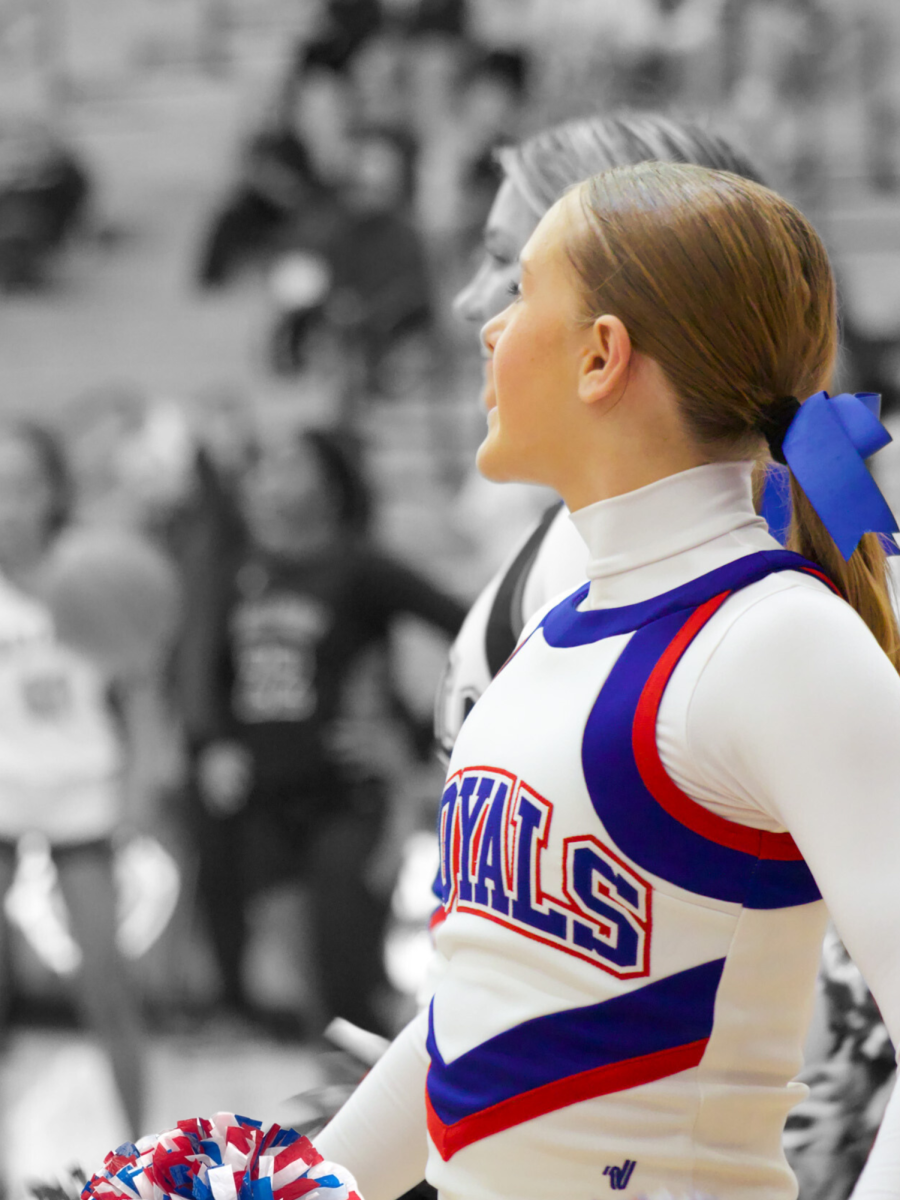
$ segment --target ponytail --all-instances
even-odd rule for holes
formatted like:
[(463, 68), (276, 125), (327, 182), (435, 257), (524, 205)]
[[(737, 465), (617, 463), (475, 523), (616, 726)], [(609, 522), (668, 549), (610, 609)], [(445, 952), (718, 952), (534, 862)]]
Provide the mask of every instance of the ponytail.
[(792, 518), (787, 546), (820, 566), (848, 602), (862, 618), (896, 669), (900, 672), (900, 631), (893, 606), (888, 578), (887, 558), (880, 536), (874, 533), (864, 533), (855, 552), (845, 561), (833, 540), (804, 492), (791, 475)]

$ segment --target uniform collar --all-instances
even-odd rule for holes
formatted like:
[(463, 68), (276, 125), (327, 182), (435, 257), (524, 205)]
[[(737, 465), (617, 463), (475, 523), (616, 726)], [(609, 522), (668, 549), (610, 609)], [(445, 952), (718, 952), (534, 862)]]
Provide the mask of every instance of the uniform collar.
[(705, 465), (673, 475), (628, 493), (592, 504), (571, 514), (571, 519), (589, 550), (588, 577), (592, 583), (584, 606), (595, 608), (616, 606), (644, 601), (751, 552), (778, 548), (752, 503), (752, 462), (731, 462)]

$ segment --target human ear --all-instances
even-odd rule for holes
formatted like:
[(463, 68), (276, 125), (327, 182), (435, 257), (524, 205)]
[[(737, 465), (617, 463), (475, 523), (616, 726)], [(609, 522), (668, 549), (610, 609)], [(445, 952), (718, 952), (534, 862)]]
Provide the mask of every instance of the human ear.
[(584, 403), (593, 404), (618, 395), (626, 382), (628, 369), (633, 351), (631, 340), (623, 322), (616, 316), (604, 315), (597, 318), (586, 332), (579, 373), (578, 390), (579, 397)]

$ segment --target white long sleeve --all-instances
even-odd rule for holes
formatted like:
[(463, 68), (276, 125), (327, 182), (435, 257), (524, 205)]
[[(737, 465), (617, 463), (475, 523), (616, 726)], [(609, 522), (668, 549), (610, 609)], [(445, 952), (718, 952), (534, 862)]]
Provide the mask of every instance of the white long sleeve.
[[(697, 781), (666, 763), (677, 782), (694, 792), (700, 783), (725, 795), (747, 795), (791, 833), (815, 877), (842, 939), (868, 981), (893, 1039), (900, 1045), (900, 873), (896, 868), (900, 839), (900, 678), (857, 615), (848, 606), (822, 591), (801, 584), (766, 596), (743, 612), (719, 640), (694, 686), (685, 715), (684, 752)], [(675, 676), (669, 700), (673, 706), (683, 699)], [(694, 664), (685, 655), (684, 668), (690, 673)], [(708, 647), (697, 645), (698, 657)]]
[[(764, 597), (743, 612), (719, 639), (715, 629), (685, 660), (673, 680), (659, 724), (667, 768), (684, 790), (701, 798), (716, 793), (736, 806), (750, 795), (774, 824), (762, 819), (752, 823), (789, 829), (815, 876), (839, 932), (873, 992), (895, 1045), (900, 1045), (900, 873), (896, 867), (900, 836), (900, 678), (854, 612), (825, 593), (803, 583)], [(854, 1192), (854, 1200), (884, 1200), (900, 1196), (900, 1092), (894, 1092), (867, 1167)]]
[(425, 1040), (427, 1035), (427, 1013), (422, 1013), (407, 1026), (330, 1123), (315, 1139), (316, 1146), (325, 1158), (346, 1166), (355, 1176), (365, 1200), (394, 1200), (423, 1180), (428, 1152), (426, 1135), (425, 1084), (428, 1062)]

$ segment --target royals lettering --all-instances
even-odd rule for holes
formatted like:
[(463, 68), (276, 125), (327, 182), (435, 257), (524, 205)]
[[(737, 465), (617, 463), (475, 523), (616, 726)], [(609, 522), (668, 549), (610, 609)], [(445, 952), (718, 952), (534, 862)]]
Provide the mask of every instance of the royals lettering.
[(450, 778), (443, 794), (440, 817), (442, 902), (445, 909), (477, 914), (583, 959), (623, 979), (649, 974), (652, 888), (594, 835), (564, 838), (558, 850), (560, 887), (555, 895), (543, 890), (542, 873), (549, 844), (554, 805), (513, 775), (500, 769), (477, 767), (460, 771)]

